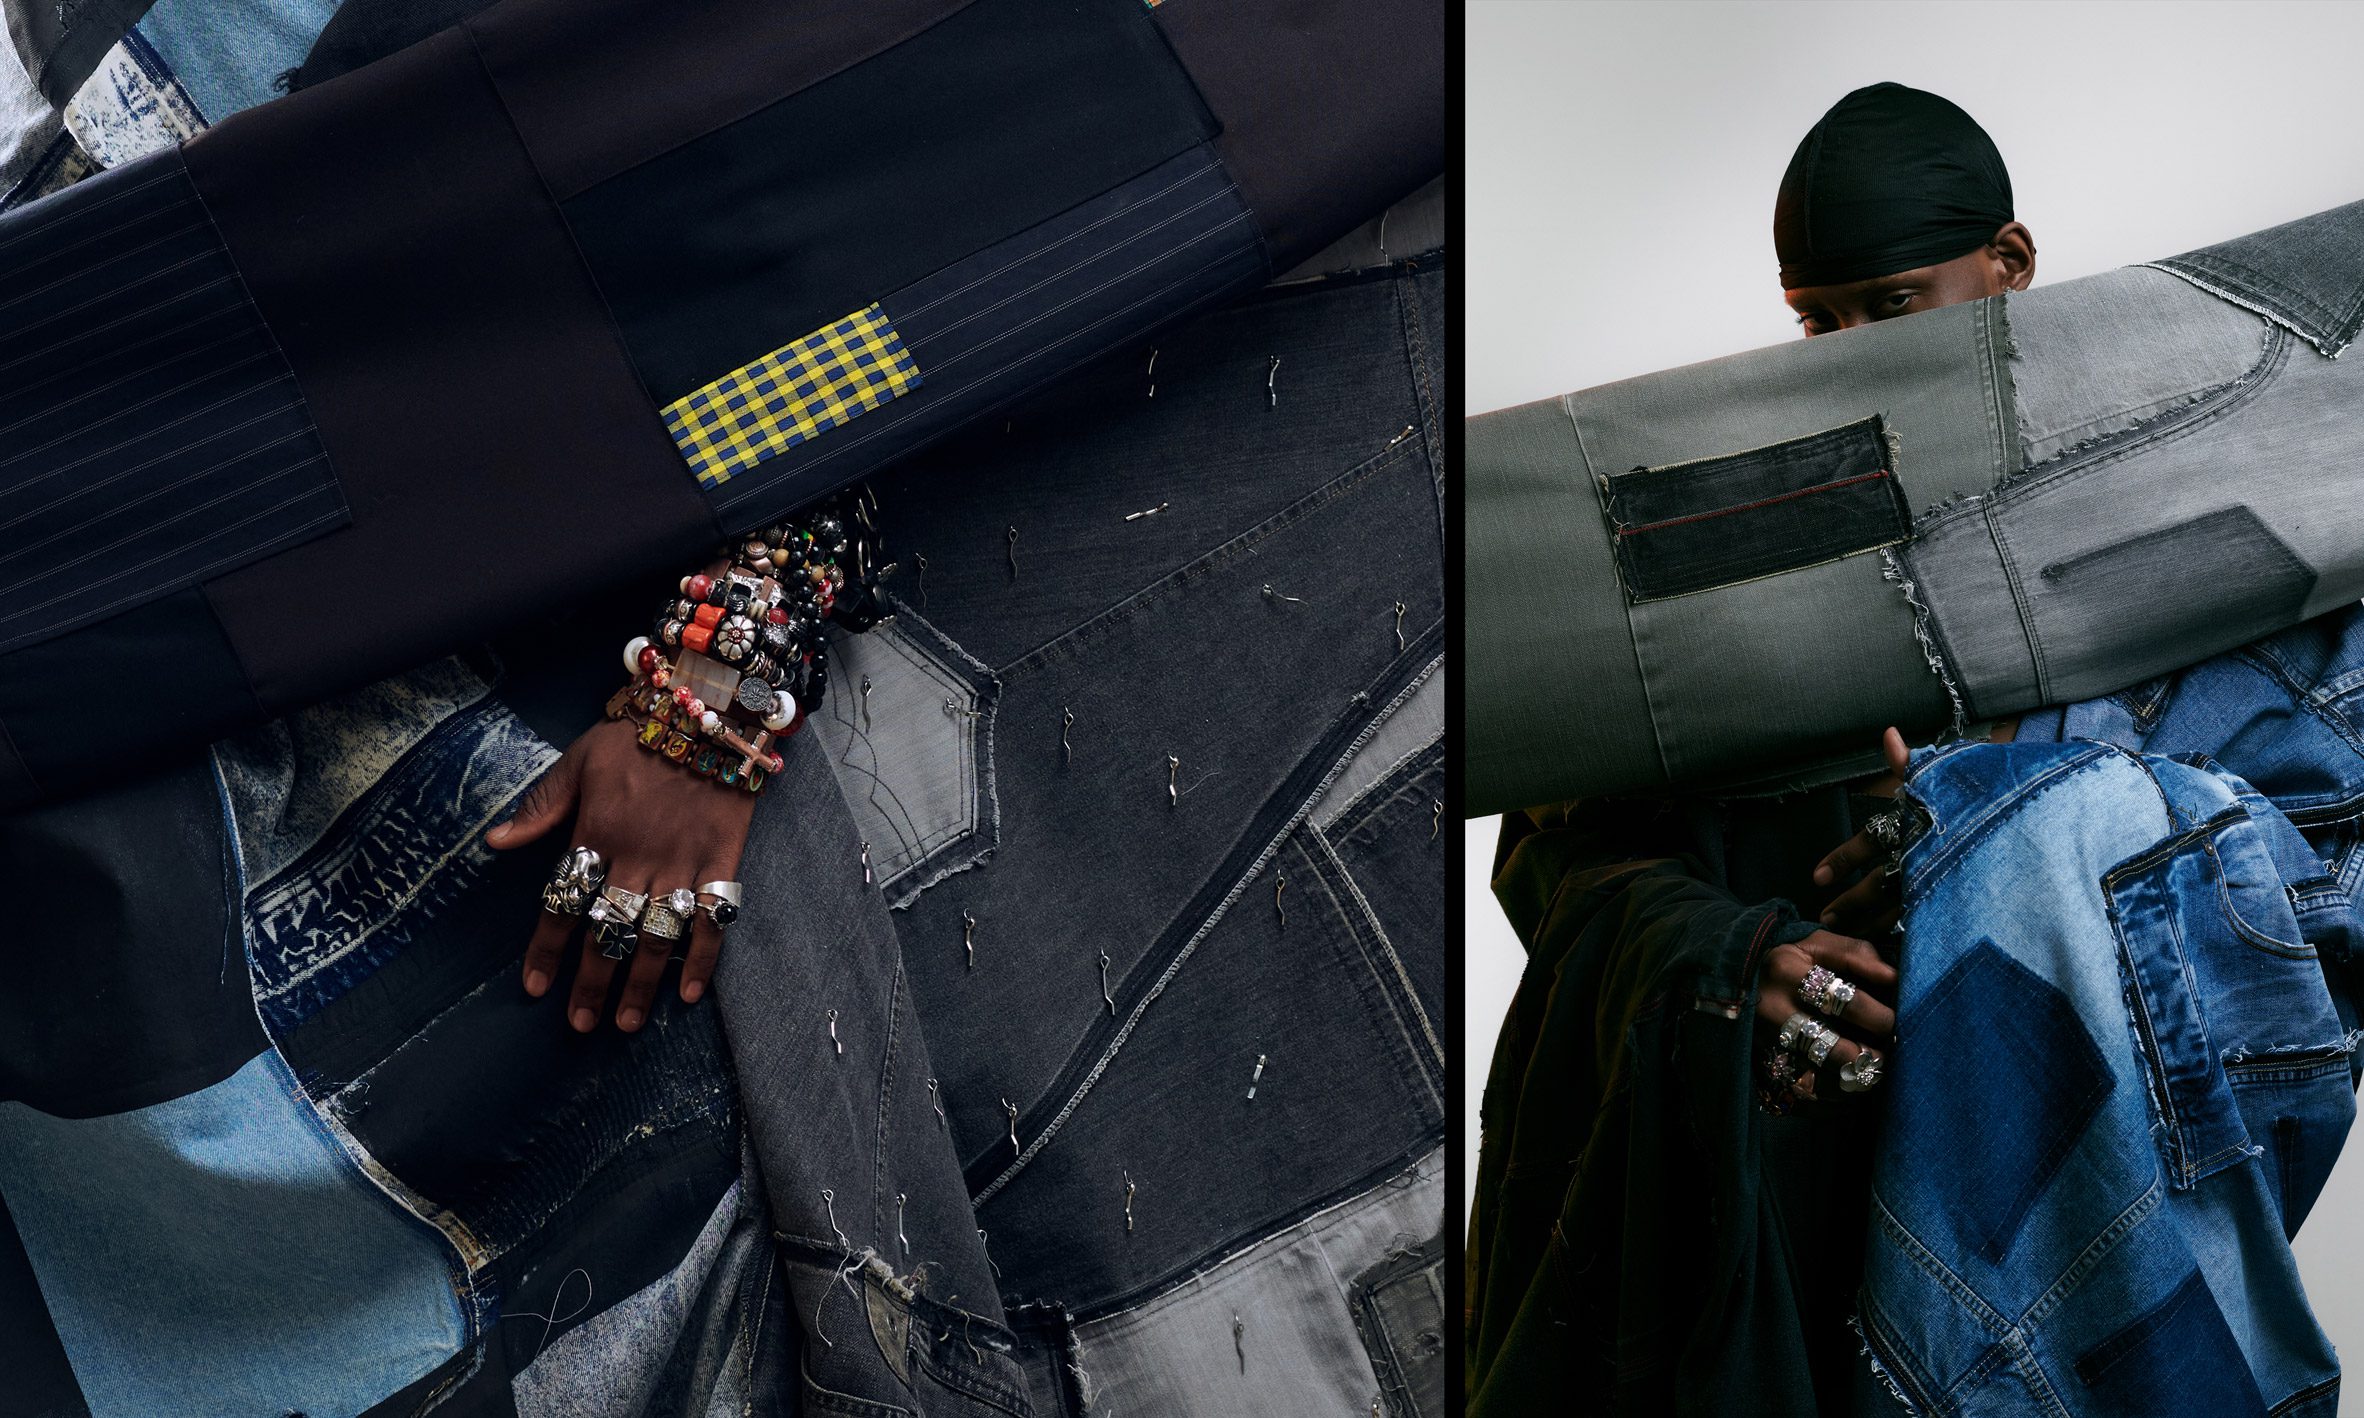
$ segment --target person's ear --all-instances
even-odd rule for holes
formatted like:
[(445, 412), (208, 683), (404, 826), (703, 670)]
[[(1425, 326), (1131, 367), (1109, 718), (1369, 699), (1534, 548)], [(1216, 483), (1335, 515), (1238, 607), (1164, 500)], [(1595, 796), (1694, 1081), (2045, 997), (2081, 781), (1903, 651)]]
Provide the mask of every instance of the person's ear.
[(2024, 224), (2014, 221), (2000, 227), (1988, 245), (1997, 263), (1997, 275), (2004, 289), (2025, 290), (2032, 284), (2036, 253), (2032, 235)]

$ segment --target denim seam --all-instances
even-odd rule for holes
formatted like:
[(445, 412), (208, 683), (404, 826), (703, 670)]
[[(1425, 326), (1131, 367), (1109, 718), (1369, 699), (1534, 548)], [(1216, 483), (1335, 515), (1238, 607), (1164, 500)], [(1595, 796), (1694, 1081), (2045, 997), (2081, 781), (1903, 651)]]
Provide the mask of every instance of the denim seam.
[[(489, 1257), (464, 1222), (449, 1212), (433, 1206), (389, 1171), (338, 1121), (328, 1116), (314, 1101), (281, 1052), (269, 1020), (250, 991), (250, 1003), (267, 1044), (272, 1068), (293, 1092), (299, 1111), (335, 1146), (398, 1219), (413, 1225), (424, 1223), (445, 1245), (447, 1276), (460, 1313), (464, 1346), (483, 1335), (499, 1296), (478, 1278)], [(242, 886), (246, 878), (243, 851), (225, 778), (214, 750), (206, 755), (216, 783), (225, 832)], [(242, 890), (236, 921), (251, 980), (256, 977), (251, 936)]]
[(891, 976), (884, 1045), (881, 1054), (872, 1184), (873, 1204), (872, 1235), (883, 1237), (888, 1234), (885, 1217), (890, 1168), (888, 1160), (891, 1114), (895, 1098), (900, 1020), (904, 999), (906, 976), (898, 954)]
[[(1626, 648), (1633, 659), (1637, 680), (1642, 690), (1653, 749), (1657, 756), (1663, 781), (1675, 782), (1676, 774), (1665, 741), (1663, 729), (1650, 688), (1650, 679), (1640, 644), (1641, 636), (1634, 622), (1634, 603), (1629, 596), (1617, 597), (1626, 622)], [(1575, 441), (1580, 474), (1587, 481), (1605, 490), (1607, 476), (1598, 470), (1586, 446), (1573, 401), (1573, 395), (1563, 394), (1558, 401)]]
[[(1432, 1051), (1438, 1071), (1446, 1067), (1446, 1053), (1419, 999), (1400, 956), (1353, 875), (1321, 828), (1309, 822), (1304, 826), (1341, 883), (1362, 920), (1359, 926), (1349, 921), (1349, 934), (1360, 936), (1366, 926), (1371, 941), (1394, 974), (1400, 993), (1394, 1003), (1408, 1012)], [(1427, 1059), (1419, 1059), (1420, 1073), (1441, 1116), (1445, 1106), (1442, 1078), (1429, 1072)], [(1332, 903), (1342, 917), (1351, 917), (1350, 913), (1332, 890)], [(1330, 885), (1318, 871), (1314, 881), (1330, 892)]]
[(1276, 830), (1223, 896), (1197, 926), (1151, 986), (1138, 1000), (1091, 1068), (1052, 1118), (1038, 1129), (1026, 1148), (1002, 1171), (972, 1197), (972, 1207), (981, 1207), (1000, 1191), (1052, 1140), (1109, 1066), (1146, 1013), (1253, 880), (1257, 879), (1348, 761), (1376, 731), (1379, 721), (1396, 709), (1418, 688), (1418, 679), (1404, 686), (1379, 715), (1365, 722), (1358, 733)]
[[(1860, 1352), (1892, 1398), (1912, 1418), (1944, 1418), (1957, 1410), (1942, 1394), (1932, 1397), (1925, 1380), (1902, 1363), (1878, 1316), (1878, 1305), (1868, 1293), (1859, 1292), (1857, 1306), (1849, 1321), (1861, 1344)], [(1903, 1389), (1909, 1383), (1914, 1393), (1908, 1395)]]
[[(1443, 741), (1442, 729), (1438, 733), (1426, 738), (1393, 761), (1328, 815), (1324, 830), (1338, 837), (1350, 837), (1359, 832), (1367, 817), (1359, 817), (1349, 825), (1347, 819), (1357, 812), (1375, 791), (1402, 772), (1407, 765), (1436, 749)], [(1417, 691), (1445, 662), (1441, 655), (1425, 664), (1409, 683)], [(1372, 723), (1375, 727), (1388, 723), (1408, 700), (1393, 705)]]
[[(2335, 358), (2353, 336), (2341, 338), (2340, 331), (2364, 316), (2364, 290), (2343, 310), (2336, 310), (2255, 267), (2222, 254), (2198, 251), (2149, 265), (2185, 279), (2197, 287), (2264, 316), (2300, 335), (2328, 358)], [(2208, 276), (2219, 282), (2245, 282), (2258, 289), (2257, 300), (2277, 299), (2300, 309), (2295, 313), (2264, 309), (2194, 276)], [(2321, 327), (2319, 332), (2299, 328), (2302, 317)]]
[(2163, 1204), (2164, 1197), (2156, 1180), (2095, 1236), (2026, 1309), (2017, 1322), (2016, 1328), (2032, 1329), (2044, 1323), (2071, 1296), (2086, 1277), (2144, 1221)]
[(2296, 1404), (2306, 1402), (2338, 1392), (2341, 1385), (2341, 1375), (2335, 1374), (2298, 1390), (2272, 1406), (2268, 1411), (2268, 1418), (2275, 1418), (2287, 1412)]
[[(913, 623), (945, 653), (960, 662), (949, 667), (957, 674), (963, 663), (975, 674), (968, 687), (982, 737), (971, 741), (971, 753), (977, 777), (972, 789), (980, 792), (976, 820), (971, 830), (984, 841), (979, 850), (964, 859), (951, 861), (911, 887), (905, 895), (890, 904), (892, 910), (905, 908), (924, 891), (952, 875), (979, 866), (998, 849), (1000, 822), (996, 744), (1001, 681), (997, 674), (924, 616), (911, 611), (898, 599), (893, 599), (898, 621), (908, 612)], [(942, 848), (908, 870), (916, 871), (939, 859)]]
[[(1388, 803), (1369, 801), (1384, 787), (1390, 799), (1436, 771), (1441, 779), (1444, 758), (1441, 732), (1398, 758), (1329, 818), (1316, 824), (1335, 842), (1351, 842), (1358, 839), (1368, 825), (1386, 809)], [(1433, 662), (1424, 673), (1434, 672)], [(1347, 822), (1349, 814), (1355, 814), (1353, 822)]]
[(1352, 466), (1254, 526), (1205, 551), (1086, 620), (1066, 630), (1003, 665), (995, 674), (1007, 678), (1035, 670), (1061, 659), (1073, 660), (1079, 651), (1143, 612), (1162, 605), (1174, 592), (1250, 554), (1254, 548), (1319, 511), (1363, 489), (1398, 460), (1411, 455), (1409, 442), (1391, 446)]
[(1437, 494), (1440, 536), (1447, 530), (1442, 451), (1438, 444), (1438, 415), (1424, 325), (1419, 306), (1418, 276), (1407, 272), (1393, 279), (1416, 403), (1416, 411)]
[(1871, 1196), (1874, 1222), (1907, 1259), (1932, 1278), (1969, 1317), (1999, 1340), (2012, 1332), (2013, 1326), (1932, 1250), (1921, 1242), (1892, 1212), (1881, 1197), (1875, 1183)]
[[(1907, 855), (1906, 886), (1901, 898), (1907, 916), (1926, 894), (1930, 882), (1949, 868), (1961, 854), (2068, 777), (2086, 772), (2118, 757), (2132, 757), (2110, 745), (2095, 742), (2075, 755), (2048, 767), (2034, 779), (2013, 789), (2003, 800), (1950, 827), (1931, 813), (1932, 827)], [(1918, 863), (1910, 861), (1911, 852), (1934, 842), (1936, 850)], [(1929, 806), (1918, 792), (1905, 794), (1926, 812)], [(1974, 743), (1966, 743), (1940, 753), (1979, 747)], [(1912, 770), (1915, 777), (1926, 768)]]

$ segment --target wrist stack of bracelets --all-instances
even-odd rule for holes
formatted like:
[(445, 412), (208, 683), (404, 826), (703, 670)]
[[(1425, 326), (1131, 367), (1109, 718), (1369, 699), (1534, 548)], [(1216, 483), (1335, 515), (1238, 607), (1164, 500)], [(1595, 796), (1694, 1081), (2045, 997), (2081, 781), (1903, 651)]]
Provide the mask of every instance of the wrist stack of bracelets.
[(757, 792), (783, 762), (775, 746), (795, 734), (826, 695), (825, 627), (833, 622), (859, 633), (886, 618), (878, 583), (893, 567), (880, 567), (874, 499), (865, 487), (807, 507), (798, 516), (755, 532), (724, 550), (728, 563), (719, 573), (698, 572), (681, 579), (678, 595), (659, 611), (650, 636), (635, 637), (623, 649), (630, 680), (607, 704), (607, 718), (633, 720), (639, 745), (719, 784)]

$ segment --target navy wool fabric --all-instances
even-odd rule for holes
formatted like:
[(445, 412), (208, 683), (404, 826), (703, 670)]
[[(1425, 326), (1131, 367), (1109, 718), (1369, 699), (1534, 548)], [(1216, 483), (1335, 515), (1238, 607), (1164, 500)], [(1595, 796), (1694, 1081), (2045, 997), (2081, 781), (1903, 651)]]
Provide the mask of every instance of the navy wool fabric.
[(915, 447), (997, 408), (1199, 306), (1254, 287), (1267, 277), (1260, 237), (1240, 194), (1211, 148), (1193, 149), (1100, 196), (897, 291), (880, 303), (927, 382), (834, 434), (804, 443), (707, 492), (724, 523), (754, 525), (886, 464)]
[(117, 614), (345, 523), (347, 507), (285, 359), (251, 301), (175, 150), (95, 176), (32, 213), (0, 218), (0, 651), (32, 643)]

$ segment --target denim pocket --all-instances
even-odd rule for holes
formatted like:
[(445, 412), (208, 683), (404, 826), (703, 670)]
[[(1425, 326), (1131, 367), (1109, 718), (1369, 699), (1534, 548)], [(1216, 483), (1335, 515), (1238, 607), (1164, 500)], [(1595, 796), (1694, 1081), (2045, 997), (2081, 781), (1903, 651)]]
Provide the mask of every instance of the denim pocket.
[(2102, 883), (2118, 948), (2135, 1051), (2146, 1072), (2159, 1141), (2170, 1184), (2185, 1190), (2212, 1173), (2242, 1161), (2256, 1151), (2220, 1056), (2245, 1051), (2245, 1041), (2325, 1027), (2308, 1019), (2328, 1009), (2314, 952), (2303, 944), (2287, 897), (2246, 811), (2236, 806), (2112, 868)]
[(1911, 519), (1895, 476), (1885, 424), (1876, 417), (1756, 450), (1599, 477), (1598, 484), (1621, 578), (1633, 603), (1661, 599), (1807, 567), (1906, 539)]

